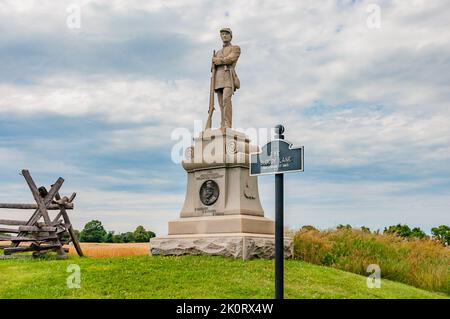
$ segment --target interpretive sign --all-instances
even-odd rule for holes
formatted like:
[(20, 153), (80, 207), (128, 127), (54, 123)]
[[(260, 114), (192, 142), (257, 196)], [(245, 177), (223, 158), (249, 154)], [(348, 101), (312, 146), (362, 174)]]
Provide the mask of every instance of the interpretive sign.
[(275, 139), (264, 145), (260, 153), (250, 153), (250, 176), (269, 174), (273, 174), (291, 172), (303, 172), (304, 154), (304, 147), (295, 147), (289, 142), (282, 139)]
[(291, 172), (302, 172), (304, 169), (304, 147), (293, 147), (292, 144), (284, 140), (284, 127), (278, 124), (275, 128), (275, 139), (263, 146), (260, 153), (250, 153), (250, 175), (258, 175), (275, 174), (275, 299), (284, 299), (284, 173)]

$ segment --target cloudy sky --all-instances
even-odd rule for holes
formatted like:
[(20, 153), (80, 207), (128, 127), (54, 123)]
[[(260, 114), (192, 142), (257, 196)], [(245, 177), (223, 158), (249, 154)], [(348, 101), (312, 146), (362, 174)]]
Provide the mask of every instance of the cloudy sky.
[[(62, 175), (66, 180), (61, 193), (77, 192), (76, 209), (71, 216), (77, 229), (92, 219), (100, 219), (108, 230), (128, 231), (140, 224), (161, 234), (167, 233), (167, 221), (177, 218), (185, 197), (186, 174), (180, 165), (171, 161), (172, 133), (176, 128), (194, 129), (194, 120), (205, 120), (207, 112), (211, 53), (222, 46), (217, 31), (224, 26), (232, 27), (233, 42), (241, 47), (242, 53), (237, 68), (242, 87), (234, 97), (234, 125), (239, 128), (269, 128), (281, 122), (286, 126), (286, 139), (305, 146), (305, 173), (286, 175), (286, 224), (291, 227), (309, 224), (324, 228), (346, 223), (375, 229), (396, 223), (405, 223), (429, 230), (432, 226), (450, 223), (450, 7), (448, 0), (349, 1), (260, 1), (162, 1), (146, 0), (62, 1), (0, 0), (0, 202), (33, 202), (20, 170), (27, 167), (39, 185), (48, 185)], [(274, 217), (273, 175), (259, 178), (261, 200), (267, 216)], [(28, 212), (5, 212), (0, 214), (26, 218)]]

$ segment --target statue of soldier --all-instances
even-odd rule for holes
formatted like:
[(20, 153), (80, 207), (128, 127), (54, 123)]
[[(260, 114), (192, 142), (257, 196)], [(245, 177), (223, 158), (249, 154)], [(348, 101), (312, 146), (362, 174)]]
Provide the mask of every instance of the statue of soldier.
[(214, 90), (217, 94), (221, 113), (221, 128), (231, 128), (232, 124), (232, 107), (231, 98), (235, 90), (240, 88), (240, 82), (235, 70), (236, 65), (240, 54), (240, 47), (236, 45), (231, 45), (232, 33), (231, 28), (222, 28), (220, 31), (220, 35), (223, 42), (223, 48), (216, 52), (215, 56), (211, 59), (215, 69)]

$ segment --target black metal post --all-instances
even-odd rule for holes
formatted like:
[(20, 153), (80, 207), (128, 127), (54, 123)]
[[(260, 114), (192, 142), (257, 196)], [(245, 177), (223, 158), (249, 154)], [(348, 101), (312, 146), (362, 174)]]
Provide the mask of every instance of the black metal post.
[(284, 174), (276, 174), (275, 177), (275, 299), (283, 299), (284, 283), (284, 223), (283, 219), (284, 211)]
[[(284, 173), (275, 174), (275, 299), (284, 299), (284, 219)], [(278, 124), (275, 128), (275, 139), (284, 139), (284, 127)]]

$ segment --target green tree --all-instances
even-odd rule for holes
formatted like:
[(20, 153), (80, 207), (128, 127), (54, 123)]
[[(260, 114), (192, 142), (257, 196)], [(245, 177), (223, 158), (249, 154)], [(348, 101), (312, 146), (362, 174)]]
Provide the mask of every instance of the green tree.
[(135, 240), (134, 233), (132, 232), (121, 233), (121, 238), (123, 243), (130, 243), (135, 242)]
[(441, 242), (443, 245), (448, 246), (450, 245), (450, 227), (446, 225), (440, 225), (440, 226), (432, 228), (431, 231), (434, 239), (435, 239)]
[[(67, 232), (65, 232), (62, 237), (62, 239), (68, 242), (72, 240), (70, 234)], [(79, 241), (80, 239), (80, 231), (74, 229), (73, 231), (75, 236)]]
[(387, 228), (384, 229), (384, 233), (389, 234), (394, 234), (401, 237), (408, 238), (416, 238), (421, 239), (426, 238), (428, 237), (424, 231), (423, 231), (418, 227), (416, 227), (412, 229), (407, 225), (398, 224), (396, 225), (392, 225)]
[(137, 227), (133, 234), (135, 242), (148, 242), (150, 239), (151, 238), (156, 236), (154, 232), (150, 231), (148, 231), (141, 225)]
[(75, 229), (73, 231), (76, 238), (79, 240), (80, 236), (80, 231)]
[(136, 242), (148, 242), (150, 238), (148, 233), (142, 225), (138, 226), (134, 232), (134, 237)]
[(335, 228), (340, 229), (342, 229), (351, 230), (352, 228), (353, 227), (349, 224), (343, 225), (344, 224), (340, 224)]
[(103, 242), (108, 243), (113, 243), (113, 241), (114, 231), (109, 231), (105, 236), (103, 240)]
[(416, 227), (411, 230), (410, 238), (417, 238), (422, 239), (430, 237), (423, 231), (418, 227)]
[(367, 233), (371, 233), (370, 228), (365, 226), (362, 226), (361, 229), (361, 231)]
[(317, 230), (314, 226), (310, 225), (305, 225), (301, 227), (301, 230), (310, 231), (317, 231)]
[(80, 241), (83, 242), (98, 242), (96, 243), (102, 242), (107, 233), (103, 226), (101, 222), (97, 220), (92, 220), (86, 224), (80, 234)]
[(383, 233), (388, 234), (393, 234), (402, 237), (409, 238), (411, 234), (411, 230), (409, 226), (407, 225), (398, 224), (396, 225), (392, 225), (387, 228), (385, 228)]
[(123, 243), (122, 235), (120, 234), (114, 234), (112, 240), (113, 243)]

